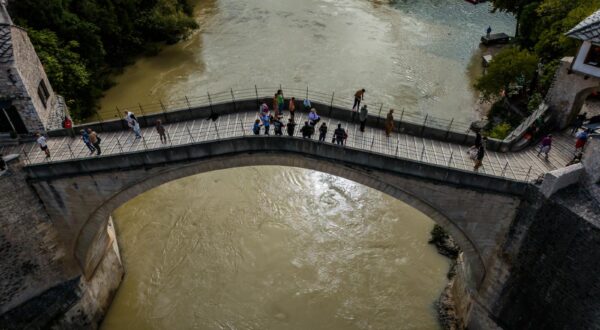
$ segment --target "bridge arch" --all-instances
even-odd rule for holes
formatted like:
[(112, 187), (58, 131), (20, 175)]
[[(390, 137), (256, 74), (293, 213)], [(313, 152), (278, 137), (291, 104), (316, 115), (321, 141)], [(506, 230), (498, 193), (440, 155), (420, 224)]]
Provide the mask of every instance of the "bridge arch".
[(84, 160), (60, 162), (28, 167), (33, 185), (40, 195), (50, 216), (64, 224), (66, 240), (86, 277), (91, 278), (106, 252), (110, 241), (106, 229), (109, 217), (115, 209), (137, 195), (168, 182), (200, 173), (229, 168), (262, 165), (277, 165), (304, 168), (331, 174), (357, 182), (380, 191), (405, 202), (428, 216), (447, 230), (456, 240), (463, 250), (470, 279), (469, 287), (479, 289), (489, 268), (493, 266), (498, 246), (505, 236), (519, 204), (518, 191), (522, 190), (522, 184), (498, 178), (476, 175), (472, 173), (423, 163), (400, 159), (350, 148), (342, 148), (309, 140), (290, 138), (254, 137), (232, 138), (165, 149), (158, 149)]

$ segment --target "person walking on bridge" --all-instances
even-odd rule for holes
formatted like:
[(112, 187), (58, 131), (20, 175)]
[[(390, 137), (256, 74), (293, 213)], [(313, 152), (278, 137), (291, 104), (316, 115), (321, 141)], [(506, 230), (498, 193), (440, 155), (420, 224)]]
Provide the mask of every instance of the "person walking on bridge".
[(326, 137), (328, 128), (325, 122), (323, 122), (319, 129), (319, 142), (324, 142)]
[(310, 125), (315, 126), (317, 125), (321, 118), (320, 117), (317, 113), (315, 108), (312, 108), (308, 116), (310, 123)]
[(280, 88), (277, 92), (276, 96), (278, 109), (278, 115), (283, 116), (284, 104), (285, 100), (284, 99), (283, 93), (281, 89)]
[(352, 109), (353, 111), (357, 111), (359, 110), (361, 101), (364, 99), (364, 94), (366, 91), (364, 88), (357, 91), (354, 96), (354, 104)]
[(265, 129), (264, 134), (266, 135), (270, 135), (269, 132), (270, 128), (271, 116), (267, 115), (263, 115), (261, 119), (263, 125)]
[(346, 132), (341, 126), (341, 124), (338, 124), (338, 126), (336, 130), (334, 132), (334, 136), (335, 142), (339, 145), (344, 145), (346, 140), (348, 136)]
[(261, 123), (260, 119), (256, 119), (252, 128), (254, 135), (259, 135), (260, 133)]
[(128, 125), (133, 131), (136, 137), (136, 139), (142, 137), (139, 123), (133, 112), (125, 111), (124, 110), (125, 115), (125, 119)]
[(86, 146), (90, 151), (90, 155), (92, 155), (96, 150), (95, 148), (90, 141), (90, 139), (88, 134), (83, 128), (80, 132), (82, 139), (82, 140)]
[(45, 153), (46, 157), (46, 158), (50, 158), (50, 152), (48, 148), (47, 141), (47, 140), (44, 136), (39, 133), (36, 133), (36, 141), (38, 145), (39, 145), (41, 150)]
[(395, 126), (394, 124), (393, 109), (390, 109), (387, 115), (385, 125), (385, 129), (386, 137), (390, 137), (390, 135)]
[(552, 141), (552, 136), (553, 135), (549, 134), (547, 136), (543, 138), (541, 142), (539, 151), (537, 155), (539, 156), (542, 154), (540, 153), (544, 153), (545, 159), (548, 160), (548, 156), (551, 149)]
[(368, 116), (368, 112), (367, 105), (363, 105), (359, 113), (360, 127), (360, 131), (363, 132), (365, 131), (365, 128)]
[(314, 127), (315, 126), (310, 125), (308, 121), (305, 121), (305, 123), (303, 127), (302, 126), (301, 131), (303, 138), (307, 138), (312, 139), (312, 135), (313, 135), (315, 130)]
[(477, 150), (474, 156), (474, 171), (476, 171), (477, 172), (479, 168), (483, 165), (483, 159), (485, 155), (486, 151), (484, 146), (483, 143), (476, 147), (476, 151)]
[(290, 118), (294, 118), (295, 112), (295, 107), (296, 109), (295, 102), (295, 98), (293, 97), (292, 96), (288, 104), (288, 109), (290, 112)]
[(288, 123), (286, 125), (288, 136), (293, 137), (295, 132), (295, 126), (297, 125), (294, 120), (294, 118), (293, 116), (288, 119)]
[(588, 139), (589, 135), (591, 132), (591, 130), (589, 128), (588, 130), (582, 131), (578, 133), (577, 133), (576, 137), (575, 152), (582, 151)]
[(167, 137), (165, 132), (165, 128), (162, 124), (162, 122), (161, 120), (157, 120), (156, 123), (156, 129), (161, 141), (161, 143), (166, 144), (167, 142)]
[(90, 128), (87, 129), (90, 141), (96, 150), (98, 157), (101, 153), (101, 151), (100, 144), (101, 140), (97, 133)]

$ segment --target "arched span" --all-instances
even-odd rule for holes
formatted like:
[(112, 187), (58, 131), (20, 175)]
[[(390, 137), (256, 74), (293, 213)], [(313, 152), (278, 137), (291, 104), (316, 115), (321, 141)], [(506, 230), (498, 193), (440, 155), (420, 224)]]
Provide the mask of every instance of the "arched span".
[(581, 111), (582, 108), (586, 100), (592, 93), (600, 91), (600, 86), (594, 86), (596, 87), (591, 87), (583, 89), (577, 93), (574, 99), (573, 105), (570, 112), (569, 117), (569, 123), (571, 123)]
[[(485, 276), (485, 267), (482, 259), (474, 244), (459, 226), (458, 226), (440, 210), (426, 202), (416, 197), (406, 190), (375, 178), (367, 172), (319, 159), (311, 159), (308, 163), (305, 157), (292, 154), (283, 156), (271, 154), (258, 153), (250, 155), (236, 155), (234, 159), (220, 158), (190, 164), (175, 168), (166, 168), (158, 173), (151, 175), (129, 185), (115, 195), (98, 208), (91, 216), (78, 235), (76, 252), (82, 252), (87, 251), (87, 253), (76, 253), (76, 257), (81, 264), (85, 265), (85, 260), (90, 258), (90, 251), (94, 250), (91, 245), (98, 240), (97, 234), (106, 228), (109, 216), (119, 207), (137, 196), (147, 191), (169, 182), (198, 174), (218, 170), (250, 166), (271, 165), (295, 167), (313, 170), (341, 177), (364, 185), (394, 197), (408, 204), (426, 215), (449, 232), (463, 250), (468, 264), (472, 272), (474, 283), (479, 283)], [(90, 239), (93, 234), (94, 238)]]
[(67, 161), (27, 167), (32, 183), (42, 198), (51, 217), (64, 225), (64, 235), (86, 277), (90, 278), (104, 255), (107, 247), (106, 223), (111, 213), (128, 200), (161, 184), (192, 175), (213, 170), (255, 165), (280, 165), (310, 169), (332, 174), (360, 183), (402, 200), (430, 217), (449, 231), (463, 249), (472, 280), (470, 288), (479, 288), (489, 268), (493, 266), (496, 253), (514, 217), (524, 185), (513, 181), (383, 155), (303, 139), (259, 137), (232, 138), (162, 149), (157, 149), (76, 161)]

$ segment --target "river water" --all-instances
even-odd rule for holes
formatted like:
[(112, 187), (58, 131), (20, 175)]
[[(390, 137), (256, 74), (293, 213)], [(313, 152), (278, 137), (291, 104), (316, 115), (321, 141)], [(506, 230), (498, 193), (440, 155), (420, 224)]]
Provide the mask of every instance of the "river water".
[[(119, 208), (114, 215), (120, 247), (127, 273), (102, 327), (109, 329), (439, 329), (433, 304), (444, 286), (449, 262), (427, 244), (433, 221), (402, 202), (351, 181), (313, 171), (280, 167), (249, 167), (207, 173), (171, 182), (141, 195)], [(470, 86), (478, 64), (476, 41), (489, 24), (497, 31), (512, 32), (514, 21), (506, 15), (490, 14), (487, 5), (474, 6), (460, 0), (369, 1), (357, 0), (196, 0), (200, 29), (187, 40), (165, 48), (158, 56), (139, 60), (116, 79), (118, 84), (102, 100), (102, 116), (117, 117), (114, 108), (204, 94), (208, 91), (247, 88), (251, 86), (305, 86), (350, 97), (357, 88), (366, 87), (366, 98), (400, 106), (408, 110), (467, 120), (475, 117), (475, 98)]]
[(433, 304), (445, 284), (449, 262), (426, 243), (433, 224), (425, 215), (393, 198), (356, 183), (323, 173), (293, 168), (262, 166), (210, 172), (172, 182), (140, 195), (120, 208), (113, 214), (127, 274), (103, 324), (104, 329), (434, 329), (438, 326)]

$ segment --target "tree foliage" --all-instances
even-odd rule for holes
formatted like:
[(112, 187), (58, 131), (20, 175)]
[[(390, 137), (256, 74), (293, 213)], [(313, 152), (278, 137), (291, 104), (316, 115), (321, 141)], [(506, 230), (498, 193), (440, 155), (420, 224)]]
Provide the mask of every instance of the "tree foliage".
[(536, 73), (538, 59), (536, 55), (527, 50), (521, 50), (516, 47), (510, 47), (502, 50), (494, 57), (489, 66), (485, 75), (479, 78), (475, 86), (482, 94), (482, 97), (487, 100), (492, 100), (497, 98), (502, 92), (507, 93), (512, 89), (526, 89)]
[(173, 43), (185, 36), (197, 26), (192, 16), (192, 6), (185, 0), (45, 0), (42, 6), (38, 0), (18, 0), (10, 3), (9, 10), (15, 23), (26, 28), (55, 89), (66, 97), (76, 120), (92, 116), (102, 91), (110, 85), (109, 76), (111, 72), (132, 62), (135, 57), (154, 47), (155, 43)]

